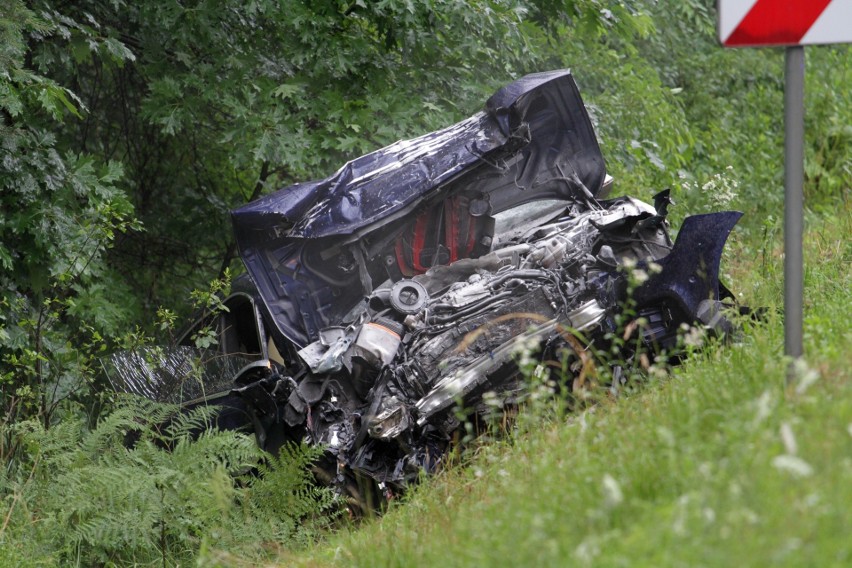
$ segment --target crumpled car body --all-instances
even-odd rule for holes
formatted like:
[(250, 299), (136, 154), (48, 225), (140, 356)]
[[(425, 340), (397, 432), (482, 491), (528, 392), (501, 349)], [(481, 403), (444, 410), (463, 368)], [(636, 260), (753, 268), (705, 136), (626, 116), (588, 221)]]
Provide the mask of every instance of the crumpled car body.
[[(324, 445), (328, 459), (317, 469), (321, 478), (354, 495), (353, 480), (370, 479), (382, 490), (396, 490), (439, 465), (459, 423), (456, 409), (484, 410), (483, 397), (488, 392), (510, 405), (525, 387), (513, 355), (521, 345), (538, 344), (541, 360), (578, 350), (577, 337), (594, 344), (617, 330), (617, 317), (631, 293), (636, 317), (644, 318), (640, 343), (651, 350), (674, 349), (681, 325), (703, 325), (723, 334), (731, 328), (720, 309), (728, 293), (718, 278), (720, 258), (726, 239), (741, 213), (723, 212), (688, 217), (673, 243), (667, 219), (668, 191), (658, 192), (652, 205), (630, 197), (606, 199), (608, 176), (595, 133), (575, 83), (568, 70), (529, 75), (497, 91), (478, 114), (440, 131), (397, 143), (351, 161), (329, 178), (286, 188), (231, 212), (235, 235), (249, 277), (238, 280), (232, 308), (217, 325), (221, 355), (250, 357), (243, 372), (219, 371), (220, 383), (200, 394), (179, 390), (143, 394), (198, 403), (218, 402), (228, 409), (224, 426), (250, 425), (262, 446), (272, 450), (290, 440)], [(167, 384), (151, 375), (124, 378), (124, 390), (143, 390), (139, 383)], [(647, 270), (648, 280), (632, 290), (625, 265)], [(172, 364), (172, 376), (180, 375), (179, 364)], [(625, 347), (624, 361), (636, 355)]]

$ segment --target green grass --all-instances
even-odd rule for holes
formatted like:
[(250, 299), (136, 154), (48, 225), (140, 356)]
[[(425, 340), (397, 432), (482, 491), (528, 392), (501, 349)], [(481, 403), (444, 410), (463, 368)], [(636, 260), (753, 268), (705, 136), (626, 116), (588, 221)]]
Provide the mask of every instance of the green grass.
[[(770, 307), (768, 321), (747, 329), (740, 343), (710, 349), (692, 358), (670, 377), (652, 383), (635, 394), (557, 419), (540, 416), (520, 422), (523, 431), (510, 440), (483, 445), (462, 466), (451, 468), (425, 483), (383, 517), (336, 533), (314, 548), (280, 557), (281, 565), (402, 566), (766, 566), (852, 566), (852, 418), (852, 295), (852, 216), (848, 208), (835, 218), (810, 219), (806, 242), (806, 365), (791, 386), (784, 386), (787, 362), (783, 356), (783, 322), (780, 315), (782, 271), (780, 249), (732, 241), (726, 266), (744, 300)], [(766, 263), (760, 257), (759, 250), (766, 249)]]

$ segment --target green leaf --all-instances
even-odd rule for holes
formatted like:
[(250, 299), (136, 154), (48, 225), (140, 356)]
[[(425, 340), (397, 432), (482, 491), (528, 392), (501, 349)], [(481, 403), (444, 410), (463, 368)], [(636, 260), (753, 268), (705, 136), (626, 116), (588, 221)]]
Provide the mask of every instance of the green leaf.
[(114, 38), (106, 38), (102, 43), (108, 54), (111, 55), (114, 61), (122, 65), (127, 61), (132, 62), (136, 60), (136, 57), (130, 49), (125, 44)]
[(291, 98), (303, 90), (304, 86), (299, 84), (283, 83), (273, 90), (273, 96), (278, 98), (285, 99), (289, 99)]

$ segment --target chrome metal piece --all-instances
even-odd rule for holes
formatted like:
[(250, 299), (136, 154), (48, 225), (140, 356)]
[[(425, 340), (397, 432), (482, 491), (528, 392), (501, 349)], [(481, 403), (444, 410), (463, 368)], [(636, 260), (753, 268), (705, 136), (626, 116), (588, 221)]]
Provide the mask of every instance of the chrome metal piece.
[(368, 427), (368, 432), (371, 437), (379, 439), (390, 439), (399, 435), (410, 427), (410, 419), (405, 405), (393, 395), (382, 401), (382, 410), (375, 417), (370, 420)]

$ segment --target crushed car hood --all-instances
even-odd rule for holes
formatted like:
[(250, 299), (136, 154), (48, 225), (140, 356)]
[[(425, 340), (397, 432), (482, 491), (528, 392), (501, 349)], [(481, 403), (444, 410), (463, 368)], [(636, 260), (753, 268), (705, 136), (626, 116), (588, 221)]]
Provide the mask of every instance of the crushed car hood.
[[(341, 324), (349, 311), (373, 289), (373, 282), (382, 282), (401, 253), (397, 241), (418, 215), (457, 195), (471, 219), (470, 242), (463, 253), (476, 257), (476, 246), (489, 245), (493, 236), (478, 219), (535, 200), (592, 200), (600, 194), (607, 171), (591, 123), (570, 71), (563, 70), (529, 75), (502, 88), (488, 100), (483, 111), (448, 128), (409, 140), (404, 140), (351, 161), (327, 179), (290, 186), (231, 212), (238, 248), (249, 273), (280, 332), (301, 348), (318, 339), (320, 329)], [(450, 247), (451, 261), (456, 259), (454, 247)], [(433, 264), (441, 264), (435, 252)]]

